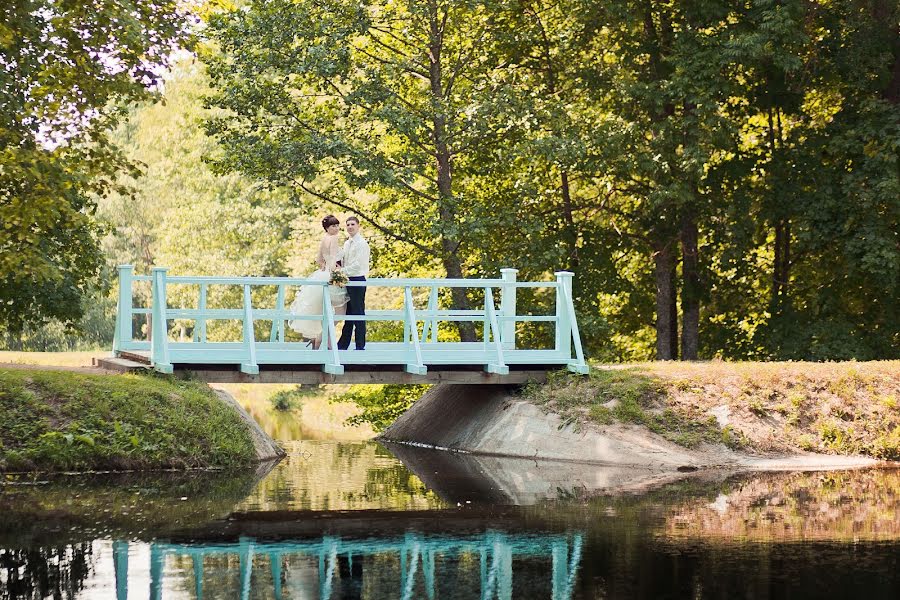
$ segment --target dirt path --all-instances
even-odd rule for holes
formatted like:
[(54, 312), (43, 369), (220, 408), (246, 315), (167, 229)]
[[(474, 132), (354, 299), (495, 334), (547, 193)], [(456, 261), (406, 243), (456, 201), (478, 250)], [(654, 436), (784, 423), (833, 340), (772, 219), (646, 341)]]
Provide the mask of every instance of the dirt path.
[(21, 370), (48, 371), (60, 371), (75, 372), (84, 374), (105, 375), (117, 375), (122, 373), (116, 371), (90, 366), (71, 366), (49, 365), (11, 363), (10, 363), (0, 362), (0, 369)]

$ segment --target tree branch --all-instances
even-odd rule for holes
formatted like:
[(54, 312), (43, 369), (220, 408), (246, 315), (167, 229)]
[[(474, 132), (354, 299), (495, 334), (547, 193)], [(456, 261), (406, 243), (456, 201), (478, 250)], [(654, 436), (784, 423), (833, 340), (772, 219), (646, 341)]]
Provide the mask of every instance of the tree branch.
[(354, 213), (369, 223), (376, 229), (392, 239), (409, 244), (430, 256), (441, 258), (441, 253), (416, 241), (396, 233), (386, 226), (381, 224), (374, 218), (370, 215), (356, 207), (352, 206), (333, 197), (317, 191), (311, 188), (305, 184), (294, 179), (292, 183), (309, 194), (321, 200), (334, 205), (344, 210)]

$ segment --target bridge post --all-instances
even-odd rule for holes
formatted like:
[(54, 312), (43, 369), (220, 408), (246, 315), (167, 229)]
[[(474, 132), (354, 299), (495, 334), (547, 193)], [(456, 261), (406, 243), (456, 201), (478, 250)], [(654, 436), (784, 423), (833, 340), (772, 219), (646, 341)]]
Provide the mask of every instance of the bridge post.
[(167, 328), (167, 312), (166, 279), (168, 268), (164, 267), (153, 267), (152, 272), (152, 299), (151, 350), (151, 362), (156, 370), (165, 373), (173, 373), (173, 368), (169, 359), (169, 354)]
[(133, 265), (120, 265), (117, 267), (119, 286), (118, 301), (113, 348), (114, 353), (126, 349), (128, 344), (133, 341), (133, 292), (132, 285)]
[(557, 281), (556, 300), (556, 327), (555, 350), (565, 358), (571, 358), (572, 328), (572, 324), (566, 299), (571, 298), (572, 282), (575, 273), (565, 271), (555, 272)]
[(200, 318), (195, 321), (194, 341), (198, 341), (205, 344), (207, 340), (207, 322), (203, 315), (207, 308), (208, 285), (206, 283), (202, 283), (199, 288), (198, 311), (200, 314)]
[[(516, 289), (515, 284), (517, 280), (518, 269), (512, 268), (501, 268), (502, 278), (506, 284), (501, 289), (501, 315), (505, 317), (511, 317), (516, 315)], [(503, 344), (505, 349), (511, 350), (515, 349), (516, 323), (514, 320), (503, 320), (501, 326), (501, 335)]]

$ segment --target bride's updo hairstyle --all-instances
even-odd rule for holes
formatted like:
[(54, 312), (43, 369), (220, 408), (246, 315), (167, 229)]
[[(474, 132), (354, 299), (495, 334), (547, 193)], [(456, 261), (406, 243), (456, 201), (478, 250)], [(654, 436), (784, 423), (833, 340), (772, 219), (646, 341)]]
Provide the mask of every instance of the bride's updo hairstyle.
[(328, 215), (322, 219), (322, 223), (323, 229), (327, 230), (331, 225), (340, 224), (340, 221), (333, 215)]

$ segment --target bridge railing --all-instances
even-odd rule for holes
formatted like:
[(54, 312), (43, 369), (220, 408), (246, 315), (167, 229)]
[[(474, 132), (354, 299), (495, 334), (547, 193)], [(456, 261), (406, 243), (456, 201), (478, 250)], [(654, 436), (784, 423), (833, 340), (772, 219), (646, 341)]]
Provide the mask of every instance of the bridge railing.
[[(572, 296), (572, 272), (557, 272), (555, 281), (518, 282), (516, 269), (503, 269), (499, 279), (431, 279), (375, 278), (346, 285), (396, 289), (401, 295), (403, 308), (392, 310), (368, 310), (366, 315), (352, 315), (352, 320), (403, 322), (404, 332), (402, 342), (368, 342), (364, 352), (337, 350), (336, 317), (324, 281), (287, 277), (237, 277), (169, 276), (167, 267), (154, 268), (149, 276), (135, 275), (130, 265), (121, 265), (119, 270), (119, 292), (114, 352), (148, 352), (152, 366), (162, 372), (172, 372), (174, 364), (237, 365), (243, 373), (258, 374), (260, 365), (319, 365), (326, 373), (343, 374), (345, 365), (401, 365), (411, 374), (426, 374), (429, 365), (482, 365), (488, 373), (507, 374), (511, 365), (561, 365), (581, 374), (587, 372)], [(544, 315), (517, 315), (516, 291), (521, 288), (549, 288), (555, 290), (555, 314)], [(314, 285), (325, 287), (321, 315), (296, 315), (285, 304), (288, 287)], [(546, 350), (522, 349), (516, 345), (516, 324), (522, 322), (545, 322), (555, 326), (554, 347)], [(483, 290), (484, 306), (470, 310), (439, 308), (438, 291), (442, 288), (466, 288)], [(475, 321), (483, 324), (483, 339), (479, 342), (451, 342), (438, 340), (438, 327), (441, 322)], [(324, 337), (319, 348), (313, 350), (304, 342), (287, 340), (285, 322), (293, 320), (321, 320)], [(209, 308), (208, 299), (209, 286), (238, 286), (242, 291), (241, 308)], [(241, 323), (241, 342), (208, 341), (207, 322), (217, 320), (235, 320)], [(170, 286), (197, 286), (197, 308), (171, 308), (168, 304)], [(181, 342), (169, 340), (169, 322), (176, 319), (194, 320), (193, 341)], [(274, 309), (253, 306), (253, 288), (274, 285), (277, 290)], [(149, 281), (151, 289), (150, 307), (134, 307), (134, 285)], [(134, 317), (142, 314), (148, 321), (148, 340), (134, 338)], [(268, 341), (256, 340), (256, 322), (271, 321)], [(427, 308), (416, 309), (412, 290), (428, 290)], [(499, 308), (494, 301), (495, 289), (501, 295)]]

